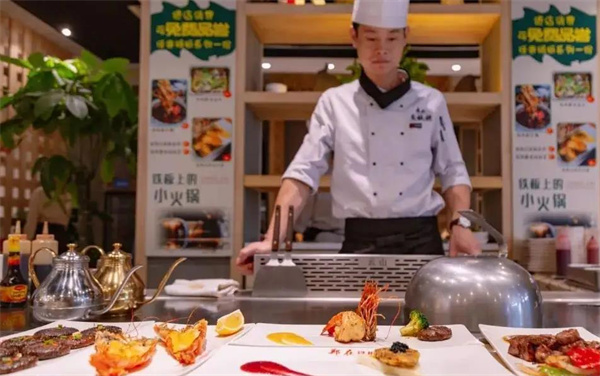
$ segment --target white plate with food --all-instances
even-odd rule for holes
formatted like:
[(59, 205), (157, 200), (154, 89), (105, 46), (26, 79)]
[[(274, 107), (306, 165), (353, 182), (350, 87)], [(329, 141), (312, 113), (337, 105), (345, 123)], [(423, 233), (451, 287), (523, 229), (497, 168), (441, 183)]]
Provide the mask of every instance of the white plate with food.
[(369, 347), (365, 348), (355, 347), (349, 348), (341, 346), (286, 349), (281, 347), (272, 348), (237, 346), (225, 346), (190, 375), (235, 375), (268, 374), (304, 376), (329, 375), (400, 375), (409, 376), (448, 375), (463, 376), (510, 375), (510, 372), (497, 362), (483, 346), (468, 346), (438, 349), (414, 350), (398, 344), (393, 348), (380, 346), (376, 348)]
[(388, 336), (388, 328), (381, 326), (378, 330), (378, 335), (382, 338), (387, 345), (398, 341), (402, 342), (415, 349), (423, 349), (449, 347), (472, 345), (484, 346), (464, 325), (448, 325), (444, 326), (436, 325), (432, 325), (425, 330), (421, 330), (416, 336), (404, 336), (401, 334), (402, 326), (393, 326)]
[(11, 371), (11, 375), (49, 375), (56, 369), (62, 369), (62, 364), (69, 363), (75, 359), (80, 358), (81, 354), (93, 348), (96, 332), (101, 331), (131, 334), (152, 326), (152, 321), (116, 323), (109, 323), (70, 321), (61, 320), (30, 330), (0, 338), (0, 351), (3, 360), (0, 366), (0, 374)]
[[(581, 327), (569, 328), (552, 328), (540, 329), (499, 327), (486, 325), (479, 325), (481, 332), (506, 364), (516, 374), (521, 376), (530, 375), (534, 376), (577, 375), (600, 375), (600, 338)], [(596, 353), (598, 361), (597, 367), (581, 359), (589, 357), (593, 358)]]
[(34, 368), (17, 373), (17, 375), (34, 375), (45, 376), (52, 374), (52, 370), (60, 369), (60, 375), (85, 376), (107, 376), (115, 374), (132, 374), (138, 376), (149, 375), (185, 375), (198, 367), (211, 356), (213, 352), (234, 338), (217, 338), (214, 328), (209, 329), (205, 320), (200, 320), (189, 325), (157, 323), (138, 327), (121, 335), (104, 332), (96, 336), (93, 346), (87, 347), (74, 354), (57, 359), (52, 367)]

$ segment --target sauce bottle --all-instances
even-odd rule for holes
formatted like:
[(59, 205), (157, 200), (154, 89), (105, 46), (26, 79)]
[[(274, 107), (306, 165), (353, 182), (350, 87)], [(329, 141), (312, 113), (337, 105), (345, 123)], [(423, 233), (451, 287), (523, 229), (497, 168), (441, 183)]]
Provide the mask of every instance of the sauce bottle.
[[(48, 227), (48, 222), (44, 221), (43, 231), (41, 234), (37, 234), (35, 239), (32, 243), (31, 250), (31, 255), (37, 250), (41, 248), (48, 248), (54, 251), (58, 254), (59, 253), (58, 244), (53, 235), (49, 234)], [(34, 261), (35, 265), (52, 265), (52, 255), (47, 252), (39, 252)]]
[(557, 238), (556, 247), (556, 260), (557, 276), (566, 276), (568, 267), (571, 262), (571, 243), (566, 229), (562, 229), (560, 233)]
[(20, 246), (21, 234), (11, 234), (7, 240), (8, 254), (8, 270), (6, 275), (0, 283), (0, 307), (5, 308), (9, 308), (24, 307), (27, 301), (27, 294), (28, 288), (26, 280), (22, 276), (20, 268), (21, 259), (20, 258)]
[[(9, 235), (18, 235), (19, 239), (19, 250), (22, 255), (29, 255), (31, 251), (31, 241), (27, 240), (27, 235), (21, 233), (21, 222), (17, 220), (16, 224), (15, 229), (13, 233)], [(8, 256), (9, 250), (9, 238), (3, 242), (3, 254)]]
[(600, 264), (600, 249), (599, 244), (597, 240), (593, 235), (588, 242), (586, 249), (587, 249), (587, 263), (590, 264)]

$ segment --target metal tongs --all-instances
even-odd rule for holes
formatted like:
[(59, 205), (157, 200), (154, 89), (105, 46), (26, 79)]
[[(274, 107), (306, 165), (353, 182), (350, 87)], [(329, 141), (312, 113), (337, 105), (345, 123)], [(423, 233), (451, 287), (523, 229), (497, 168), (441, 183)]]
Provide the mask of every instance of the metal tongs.
[(257, 270), (253, 291), (253, 296), (272, 297), (295, 297), (304, 296), (307, 290), (304, 275), (301, 268), (294, 263), (291, 256), (293, 245), (293, 238), (294, 210), (293, 206), (289, 206), (288, 211), (288, 219), (285, 244), (285, 253), (283, 261), (280, 263), (279, 252), (280, 248), (279, 237), (281, 226), (281, 208), (279, 204), (275, 208), (274, 223), (274, 227), (270, 259), (266, 264)]

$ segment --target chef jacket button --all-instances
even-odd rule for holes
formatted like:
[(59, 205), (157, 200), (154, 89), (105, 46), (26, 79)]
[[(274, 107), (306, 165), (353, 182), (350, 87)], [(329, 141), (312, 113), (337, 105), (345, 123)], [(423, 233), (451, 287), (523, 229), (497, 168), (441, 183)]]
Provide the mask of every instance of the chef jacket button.
[(375, 192), (374, 191), (373, 196), (377, 196), (377, 192)]
[(399, 192), (399, 196), (402, 196), (404, 194), (401, 192)]
[(375, 132), (371, 132), (371, 135), (374, 136), (375, 134)]
[(400, 165), (403, 166), (404, 164), (404, 162), (400, 162)]
[(376, 162), (373, 162), (372, 165), (375, 166), (376, 166)]
[(375, 105), (371, 102), (370, 105), (371, 106)]
[(403, 108), (403, 106), (404, 105), (400, 104), (400, 108)]
[(404, 134), (404, 132), (401, 132), (400, 135), (403, 136)]

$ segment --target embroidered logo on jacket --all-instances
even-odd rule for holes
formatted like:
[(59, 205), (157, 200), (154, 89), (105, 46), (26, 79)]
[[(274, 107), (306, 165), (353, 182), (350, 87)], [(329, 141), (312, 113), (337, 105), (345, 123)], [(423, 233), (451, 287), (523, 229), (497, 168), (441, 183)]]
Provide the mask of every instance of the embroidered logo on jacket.
[(411, 120), (416, 121), (431, 121), (432, 119), (432, 114), (428, 111), (426, 109), (422, 109), (418, 106), (415, 111), (416, 112), (411, 115)]
[(409, 125), (409, 129), (421, 129), (422, 127), (422, 123), (410, 123)]

